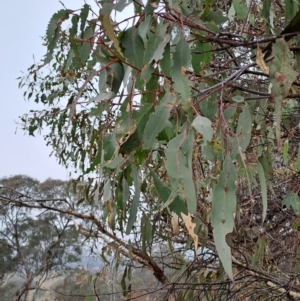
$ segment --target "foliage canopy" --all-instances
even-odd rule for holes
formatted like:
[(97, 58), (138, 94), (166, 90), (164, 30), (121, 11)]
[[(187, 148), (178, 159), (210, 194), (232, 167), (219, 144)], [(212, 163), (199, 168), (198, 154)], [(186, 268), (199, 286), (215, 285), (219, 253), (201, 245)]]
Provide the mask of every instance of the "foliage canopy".
[[(275, 292), (289, 293), (282, 285), (291, 279), (282, 275), (286, 267), (296, 280), (299, 269), (295, 213), (300, 212), (297, 182), (300, 165), (298, 92), (300, 63), (299, 49), (300, 13), (297, 2), (265, 0), (259, 1), (191, 1), (123, 1), (109, 1), (101, 0), (92, 5), (84, 4), (80, 10), (61, 9), (51, 17), (44, 39), (47, 51), (43, 61), (30, 67), (28, 76), (21, 79), (20, 86), (26, 86), (25, 97), (43, 105), (43, 110), (32, 111), (21, 118), (25, 130), (31, 135), (44, 128), (49, 129), (45, 139), (63, 165), (75, 167), (79, 175), (74, 181), (74, 188), (85, 192), (82, 201), (94, 208), (100, 208), (100, 216), (90, 215), (91, 229), (115, 242), (116, 250), (131, 259), (132, 253), (138, 260), (152, 269), (156, 278), (164, 285), (171, 282), (151, 256), (152, 248), (162, 241), (169, 241), (171, 255), (177, 248), (176, 243), (188, 246), (194, 243), (195, 259), (205, 259), (198, 254), (207, 250), (214, 254), (214, 260), (200, 274), (207, 282), (216, 280), (208, 270), (217, 268), (224, 279), (223, 268), (231, 280), (241, 277), (240, 270), (256, 271), (258, 279), (267, 270)], [(274, 240), (278, 236), (289, 246), (277, 254), (279, 244)], [(130, 235), (128, 239), (121, 239), (115, 234)], [(280, 273), (283, 282), (274, 281)]]

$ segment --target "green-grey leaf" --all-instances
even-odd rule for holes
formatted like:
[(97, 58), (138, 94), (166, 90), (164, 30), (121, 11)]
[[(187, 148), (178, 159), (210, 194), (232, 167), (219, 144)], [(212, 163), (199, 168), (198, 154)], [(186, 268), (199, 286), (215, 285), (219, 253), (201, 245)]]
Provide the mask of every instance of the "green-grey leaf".
[(281, 130), (282, 108), (282, 103), (284, 99), (288, 94), (292, 84), (295, 80), (298, 74), (292, 67), (293, 57), (288, 45), (284, 38), (276, 39), (276, 43), (272, 47), (272, 53), (274, 57), (270, 64), (270, 81), (272, 85), (271, 95), (274, 99), (275, 103), (275, 119), (276, 125), (275, 129), (277, 142), (277, 145), (280, 149), (281, 145)]
[(219, 256), (225, 270), (229, 277), (233, 279), (232, 267), (231, 252), (230, 248), (226, 242), (226, 235), (232, 232), (234, 224), (234, 216), (236, 209), (236, 194), (235, 196), (236, 187), (235, 182), (237, 178), (235, 168), (232, 161), (230, 155), (227, 155), (223, 164), (223, 168), (219, 178), (219, 180), (213, 190), (212, 201), (212, 219), (213, 233), (214, 239)]
[(71, 26), (69, 33), (70, 31), (70, 36), (75, 37), (77, 33), (78, 26), (79, 16), (77, 15), (73, 15), (72, 19), (71, 20), (72, 24), (72, 28)]
[(192, 125), (196, 130), (198, 132), (203, 136), (204, 143), (208, 142), (206, 141), (211, 141), (213, 133), (213, 130), (211, 124), (211, 120), (208, 119), (208, 118), (198, 115), (194, 120), (192, 123)]
[(282, 202), (282, 204), (286, 206), (288, 208), (292, 207), (295, 213), (300, 213), (300, 199), (297, 193), (292, 192), (288, 192), (286, 196), (284, 198)]
[(203, 65), (211, 62), (211, 45), (208, 43), (204, 43), (201, 41), (197, 41), (195, 44), (195, 45), (192, 50), (192, 65), (194, 70), (196, 74), (199, 74), (201, 71)]
[(179, 32), (180, 38), (175, 48), (172, 71), (172, 79), (174, 83), (174, 91), (180, 95), (180, 100), (180, 104), (187, 105), (191, 103), (190, 95), (191, 97), (190, 81), (186, 73), (186, 69), (190, 66), (191, 60), (190, 48), (183, 34)]
[(243, 97), (239, 95), (235, 95), (237, 96), (233, 96), (232, 99), (234, 101), (239, 103), (240, 102), (244, 102), (244, 97)]
[(127, 236), (129, 234), (136, 220), (136, 219), (138, 208), (140, 197), (140, 184), (138, 180), (138, 174), (136, 166), (132, 166), (132, 175), (134, 182), (134, 193), (133, 200), (132, 204), (130, 208), (130, 213), (127, 225), (126, 232)]
[(264, 170), (262, 165), (261, 165), (259, 161), (257, 166), (258, 168), (258, 173), (261, 189), (262, 200), (263, 206), (263, 212), (262, 223), (265, 219), (267, 210), (267, 195), (266, 180)]
[(88, 4), (84, 4), (83, 8), (81, 10), (80, 16), (80, 20), (81, 24), (80, 25), (80, 29), (82, 33), (82, 35), (85, 27), (86, 22), (89, 12), (89, 6)]
[(168, 206), (169, 206), (170, 210), (174, 212), (180, 217), (183, 212), (186, 216), (188, 213), (187, 207), (183, 201), (177, 196), (170, 202), (166, 204), (171, 196), (171, 192), (173, 195), (174, 193), (170, 188), (165, 186), (158, 177), (156, 173), (152, 170), (150, 172), (154, 182), (155, 188), (162, 199), (165, 203), (163, 207), (164, 208)]
[(239, 19), (244, 19), (246, 17), (248, 10), (248, 8), (246, 4), (246, 1), (242, 0), (233, 0), (233, 6), (236, 13)]
[(109, 161), (115, 156), (118, 145), (114, 133), (108, 133), (104, 136), (103, 143), (103, 147), (102, 145), (104, 152), (104, 157), (103, 155), (104, 164), (108, 161)]
[(107, 68), (107, 74), (106, 83), (107, 85), (114, 94), (117, 94), (122, 83), (124, 76), (124, 67), (122, 63), (120, 62), (116, 62), (112, 64)]
[(147, 15), (144, 19), (140, 24), (138, 27), (138, 31), (144, 43), (148, 42), (147, 41), (147, 34), (149, 31), (149, 30), (151, 27), (150, 23), (153, 22), (153, 17), (151, 15)]
[(174, 103), (175, 105), (176, 98), (171, 92), (167, 91), (166, 92), (166, 93), (160, 104), (155, 109), (155, 113), (151, 114), (145, 128), (143, 140), (144, 140), (143, 149), (150, 149), (155, 141), (155, 139), (159, 132), (160, 132), (164, 129), (166, 122), (169, 118), (170, 112), (172, 110)]
[(63, 10), (60, 10), (52, 16), (48, 25), (46, 33), (47, 49), (47, 54), (45, 55), (44, 64), (47, 64), (52, 60), (53, 54), (61, 33), (60, 30), (61, 23), (69, 17), (69, 11), (67, 10), (61, 9)]
[(209, 11), (209, 12), (205, 17), (204, 19), (203, 17), (203, 21), (208, 22), (213, 22), (217, 25), (220, 25), (228, 21), (228, 18), (223, 16), (222, 14), (216, 13), (212, 11)]
[(170, 43), (167, 43), (164, 50), (163, 57), (160, 61), (160, 66), (162, 71), (165, 76), (170, 77), (171, 75), (171, 60), (170, 47)]
[(230, 106), (226, 108), (224, 112), (224, 116), (226, 121), (227, 121), (235, 114), (236, 110), (236, 106)]
[(286, 139), (283, 145), (283, 147), (282, 151), (284, 163), (287, 164), (288, 160), (288, 147), (289, 143), (287, 142), (290, 140)]
[(144, 50), (144, 43), (136, 27), (135, 26), (126, 30), (123, 36), (122, 41), (122, 45), (125, 49), (124, 54), (130, 64), (140, 69), (142, 69), (143, 64)]
[(250, 110), (248, 105), (245, 105), (242, 112), (239, 116), (237, 129), (236, 134), (238, 135), (239, 143), (240, 148), (241, 146), (241, 151), (244, 152), (249, 144), (251, 139), (251, 132), (252, 122)]
[(144, 64), (148, 64), (152, 62), (153, 61), (159, 61), (162, 57), (163, 51), (165, 46), (169, 41), (170, 37), (166, 33), (168, 26), (167, 22), (166, 24), (157, 24), (156, 29), (155, 27), (155, 32), (151, 32), (154, 30), (151, 27), (151, 31), (148, 32), (147, 36), (147, 40), (145, 44), (144, 59)]
[(61, 9), (52, 16), (48, 25), (46, 33), (46, 37), (49, 42), (52, 40), (59, 25), (62, 17), (63, 19), (65, 15), (66, 15), (67, 11), (63, 9)]
[(193, 175), (191, 167), (191, 157), (188, 149), (192, 147), (193, 139), (193, 135), (191, 130), (189, 134), (183, 133), (170, 140), (165, 151), (166, 157), (165, 166), (170, 176), (171, 184), (174, 190), (179, 195), (181, 199), (185, 200), (187, 204), (189, 212), (194, 213), (196, 210), (196, 195), (195, 188), (193, 180)]
[(166, 33), (168, 26), (167, 22), (166, 24), (157, 24), (154, 32), (152, 27), (147, 34), (147, 38), (145, 44), (145, 49), (143, 67), (142, 71), (141, 76), (145, 83), (149, 82), (151, 75), (154, 71), (153, 63), (159, 61), (163, 56), (164, 49), (166, 45), (170, 40), (170, 36)]

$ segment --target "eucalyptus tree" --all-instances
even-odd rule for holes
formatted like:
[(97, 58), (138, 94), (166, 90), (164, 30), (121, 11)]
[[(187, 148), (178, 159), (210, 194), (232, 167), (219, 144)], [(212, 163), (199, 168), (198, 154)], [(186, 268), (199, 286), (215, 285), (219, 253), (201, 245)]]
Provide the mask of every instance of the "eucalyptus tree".
[[(300, 13), (298, 3), (287, 0), (179, 1), (150, 0), (145, 3), (139, 0), (101, 1), (83, 4), (82, 9), (63, 8), (52, 16), (45, 34), (46, 56), (28, 69), (28, 75), (20, 79), (20, 86), (25, 88), (24, 96), (42, 105), (43, 109), (33, 110), (21, 117), (23, 128), (30, 136), (42, 129), (48, 130), (45, 140), (63, 165), (74, 168), (78, 174), (72, 186), (84, 195), (81, 201), (87, 205), (85, 214), (69, 208), (66, 212), (81, 220), (80, 233), (89, 238), (100, 238), (104, 243), (102, 251), (111, 250), (152, 270), (155, 278), (161, 283), (165, 298), (185, 299), (194, 297), (211, 299), (226, 298), (258, 298), (265, 295), (275, 296), (299, 297), (298, 281), (299, 255), (296, 213), (300, 212), (297, 181), (300, 166), (299, 135), (299, 47)], [(181, 275), (173, 278), (165, 273), (163, 260), (153, 256), (153, 250), (166, 240), (169, 246), (168, 256), (174, 260), (173, 268), (181, 270)], [(181, 249), (194, 250), (193, 265), (182, 252), (180, 261), (176, 255)]]
[(73, 222), (64, 215), (60, 215), (48, 210), (39, 211), (29, 206), (32, 200), (49, 204), (54, 204), (58, 208), (63, 208), (63, 203), (66, 196), (64, 192), (66, 187), (66, 183), (62, 181), (57, 181), (49, 179), (42, 183), (29, 177), (19, 175), (0, 179), (0, 263), (1, 288), (3, 291), (8, 290), (12, 290), (11, 285), (16, 279), (20, 279), (20, 286), (16, 285), (16, 294), (9, 300), (34, 300), (28, 295), (30, 291), (37, 293), (43, 282), (54, 276), (56, 272), (63, 272), (70, 268), (70, 263), (78, 263), (81, 259), (82, 249), (77, 238), (77, 233)]

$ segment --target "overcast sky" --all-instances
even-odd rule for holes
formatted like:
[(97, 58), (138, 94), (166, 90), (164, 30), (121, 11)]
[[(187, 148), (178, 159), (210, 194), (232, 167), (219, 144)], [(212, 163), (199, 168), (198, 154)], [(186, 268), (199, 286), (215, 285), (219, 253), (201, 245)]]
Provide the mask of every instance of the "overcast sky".
[[(59, 165), (54, 157), (49, 157), (51, 151), (51, 147), (46, 147), (45, 142), (41, 136), (31, 137), (25, 135), (21, 128), (17, 128), (18, 117), (30, 110), (35, 108), (33, 101), (27, 103), (23, 98), (24, 89), (19, 91), (17, 77), (21, 76), (21, 71), (26, 72), (27, 68), (33, 64), (33, 54), (37, 62), (41, 59), (45, 53), (46, 49), (42, 46), (42, 42), (41, 38), (45, 33), (47, 25), (53, 13), (62, 8), (58, 0), (28, 0), (26, 1), (1, 1), (0, 20), (0, 34), (1, 38), (0, 57), (0, 101), (1, 105), (0, 114), (0, 177), (21, 174), (25, 174), (31, 176), (40, 180), (44, 180), (49, 177), (63, 179), (67, 179), (68, 173), (64, 168)], [(62, 0), (67, 8), (73, 9), (80, 8), (84, 4), (84, 0)]]

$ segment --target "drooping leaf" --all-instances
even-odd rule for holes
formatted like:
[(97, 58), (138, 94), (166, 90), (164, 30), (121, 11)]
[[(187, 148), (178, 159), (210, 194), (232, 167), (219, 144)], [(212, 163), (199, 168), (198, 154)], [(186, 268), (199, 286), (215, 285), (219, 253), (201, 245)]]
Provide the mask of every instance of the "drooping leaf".
[(152, 106), (149, 104), (144, 104), (140, 111), (136, 112), (138, 116), (134, 116), (134, 121), (137, 125), (134, 131), (133, 132), (129, 132), (130, 135), (125, 142), (121, 145), (120, 150), (121, 154), (128, 154), (133, 151), (135, 150), (142, 145), (143, 141), (143, 134), (150, 115), (152, 112)]
[(125, 31), (123, 36), (122, 39), (122, 45), (125, 49), (124, 54), (130, 64), (131, 64), (135, 67), (142, 69), (143, 64), (144, 50), (144, 43), (136, 27), (131, 27)]
[(160, 60), (163, 56), (164, 46), (168, 43), (170, 38), (168, 34), (167, 36), (166, 33), (169, 24), (165, 23), (163, 24), (157, 24), (155, 28), (156, 29), (152, 28), (151, 29), (147, 34), (147, 39), (145, 43), (144, 58), (144, 65), (147, 64), (151, 63), (152, 61), (156, 62)]
[(213, 233), (214, 239), (219, 256), (223, 266), (228, 276), (233, 280), (232, 264), (231, 255), (231, 251), (226, 241), (226, 235), (232, 232), (234, 224), (234, 216), (236, 209), (236, 197), (235, 193), (236, 189), (235, 185), (236, 177), (236, 173), (235, 168), (230, 155), (227, 155), (223, 163), (223, 167), (217, 185), (213, 188), (212, 205), (212, 219)]
[(143, 67), (142, 71), (141, 76), (144, 80), (145, 83), (147, 83), (151, 77), (151, 74), (154, 70), (153, 64), (159, 61), (163, 56), (164, 49), (166, 45), (170, 39), (170, 35), (166, 33), (168, 26), (167, 22), (164, 24), (157, 24), (155, 29), (151, 28), (147, 34), (147, 38), (145, 44), (145, 49)]
[(230, 117), (231, 119), (232, 117), (236, 112), (236, 106), (230, 106), (226, 108), (224, 112), (224, 116), (226, 121), (229, 121)]
[(213, 133), (213, 130), (211, 124), (211, 120), (208, 119), (208, 118), (198, 115), (194, 120), (192, 124), (193, 127), (201, 134), (202, 134), (205, 145), (207, 141), (211, 141)]
[(76, 14), (75, 13), (72, 17), (71, 22), (72, 22), (72, 26), (69, 31), (71, 37), (72, 35), (72, 37), (76, 36), (78, 28), (79, 16)]
[(160, 34), (163, 35), (163, 38), (159, 43), (153, 54), (152, 59), (152, 60), (156, 62), (160, 61), (163, 57), (164, 51), (167, 44), (169, 43), (170, 39), (170, 35), (168, 32), (168, 24), (164, 24), (166, 25), (162, 27), (160, 27)]
[(155, 113), (151, 114), (145, 128), (143, 140), (144, 140), (143, 149), (149, 149), (152, 147), (156, 137), (160, 131), (161, 132), (164, 129), (166, 122), (169, 118), (170, 113), (174, 105), (176, 100), (176, 96), (172, 92), (168, 91), (167, 90), (164, 97), (161, 101), (161, 104), (155, 108)]
[(289, 145), (289, 141), (287, 138), (283, 144), (283, 147), (282, 152), (284, 163), (287, 164), (288, 160), (288, 153)]
[(136, 166), (132, 166), (132, 175), (134, 182), (134, 194), (132, 204), (131, 204), (129, 216), (127, 224), (126, 233), (128, 235), (130, 233), (133, 226), (136, 220), (138, 209), (139, 204), (140, 200), (140, 184), (138, 178), (138, 172)]
[(237, 129), (236, 132), (237, 135), (239, 140), (238, 143), (241, 148), (241, 151), (244, 152), (249, 144), (251, 139), (251, 135), (252, 119), (250, 111), (248, 105), (244, 105), (242, 113), (239, 116)]
[(61, 23), (69, 17), (69, 11), (67, 10), (62, 9), (53, 15), (48, 25), (46, 33), (47, 49), (47, 53), (44, 60), (44, 64), (48, 64), (52, 59), (55, 47), (56, 47), (58, 41), (61, 34), (60, 29)]
[(184, 37), (183, 33), (179, 33), (179, 40), (175, 48), (174, 58), (173, 62), (174, 62), (172, 69), (172, 79), (174, 83), (174, 91), (178, 93), (180, 96), (179, 102), (184, 105), (189, 105), (191, 102), (191, 98), (190, 81), (186, 72), (186, 70), (190, 65), (191, 59), (190, 50), (189, 46)]
[(257, 266), (262, 266), (262, 262), (261, 262), (264, 258), (266, 247), (266, 237), (263, 235), (259, 237), (257, 242), (256, 244), (256, 248), (253, 256), (252, 263), (252, 268), (254, 268)]
[(114, 156), (115, 156), (117, 152), (118, 146), (115, 135), (114, 133), (108, 133), (104, 136), (103, 143), (103, 147), (101, 144), (101, 149), (103, 148), (104, 153), (103, 156), (103, 160), (104, 160), (103, 164), (105, 164), (109, 161), (111, 161)]
[(298, 74), (291, 66), (293, 60), (292, 58), (292, 54), (286, 41), (282, 38), (277, 39), (275, 44), (273, 44), (272, 51), (274, 58), (270, 64), (270, 80), (272, 85), (271, 96), (275, 102), (275, 106), (276, 124), (275, 128), (277, 143), (277, 145), (280, 149), (282, 144), (281, 137), (281, 131), (282, 109), (282, 104), (284, 99), (288, 94), (292, 84), (295, 80)]
[(112, 194), (112, 190), (111, 183), (110, 179), (108, 179), (105, 184), (103, 190), (103, 202), (106, 204), (108, 212), (107, 220), (108, 224), (113, 231), (115, 228), (116, 207)]
[(50, 43), (54, 37), (56, 32), (60, 25), (63, 20), (65, 20), (68, 15), (66, 10), (65, 9), (61, 9), (52, 16), (47, 27), (46, 36), (48, 43)]
[(286, 0), (284, 1), (285, 5), (285, 25), (286, 25), (293, 19), (295, 15), (299, 10), (299, 6), (298, 2), (294, 1)]
[(170, 210), (177, 214), (180, 217), (183, 212), (186, 216), (188, 213), (187, 207), (185, 204), (179, 197), (175, 197), (168, 205), (167, 203), (172, 193), (172, 190), (161, 182), (156, 173), (152, 170), (151, 171), (151, 175), (153, 178), (155, 188), (161, 198), (162, 198), (165, 203), (164, 208), (168, 206), (169, 206)]
[(88, 4), (84, 4), (83, 8), (81, 9), (80, 16), (80, 30), (82, 34), (81, 38), (83, 38), (84, 29), (87, 21), (87, 18), (89, 14), (89, 6)]
[(266, 178), (272, 179), (274, 171), (273, 169), (271, 155), (269, 151), (270, 150), (264, 150), (261, 157), (259, 157), (259, 161), (263, 167), (264, 170), (266, 175)]
[(142, 39), (144, 43), (147, 43), (147, 34), (151, 28), (151, 24), (154, 20), (153, 16), (150, 14), (148, 14), (140, 24), (138, 28), (138, 30), (139, 34)]
[(192, 213), (196, 211), (196, 195), (191, 166), (191, 156), (188, 156), (189, 151), (193, 144), (193, 137), (192, 132), (188, 133), (185, 132), (179, 135), (174, 138), (169, 142), (165, 151), (166, 156), (167, 160), (166, 159), (165, 166), (171, 179), (171, 184), (174, 190), (182, 199), (186, 201), (189, 212)]
[(107, 67), (106, 72), (107, 76), (106, 77), (106, 83), (111, 92), (115, 95), (119, 92), (119, 89), (122, 83), (124, 76), (124, 67), (122, 63), (120, 62), (116, 62), (114, 63), (109, 65), (109, 67)]
[[(218, 98), (216, 94), (215, 93), (210, 96), (206, 98), (202, 101), (201, 102), (199, 106), (202, 114), (205, 117), (211, 120), (216, 114), (218, 110)], [(229, 109), (228, 107), (225, 111), (225, 113), (227, 109)]]
[(130, 113), (128, 113), (122, 115), (122, 118), (117, 121), (115, 129), (116, 137), (119, 144), (120, 145), (124, 144), (135, 131), (137, 128), (137, 124), (136, 122), (132, 117)]
[(266, 34), (270, 34), (270, 25), (272, 25), (270, 21), (270, 17), (271, 9), (270, 11), (271, 4), (271, 0), (263, 0), (263, 5), (262, 14), (266, 22)]
[[(120, 48), (119, 41), (115, 35), (114, 28), (115, 27), (111, 24), (110, 17), (110, 11), (106, 9), (105, 10), (105, 6), (104, 9), (101, 9), (99, 18), (101, 22), (101, 24), (105, 30), (107, 36), (113, 43), (114, 47), (118, 53), (118, 54), (122, 56), (123, 55), (121, 50)], [(104, 2), (104, 6), (108, 4)]]
[(76, 53), (77, 55), (76, 59), (79, 61), (81, 66), (85, 65), (90, 55), (92, 48), (93, 39), (92, 38), (94, 34), (95, 28), (95, 24), (92, 24), (88, 26), (87, 27), (83, 33), (83, 39), (85, 39), (85, 41), (81, 43), (82, 44), (78, 46), (77, 49)]
[(160, 63), (159, 63), (162, 70), (162, 71), (165, 75), (166, 76), (170, 77), (171, 75), (171, 60), (170, 47), (170, 43), (167, 43), (164, 50), (163, 57), (160, 61)]
[(124, 298), (125, 297), (130, 293), (127, 290), (126, 281), (127, 271), (127, 267), (126, 265), (122, 276), (121, 283), (121, 285), (123, 293)]
[(192, 49), (192, 60), (191, 60), (193, 68), (196, 74), (199, 74), (201, 71), (204, 64), (208, 64), (211, 60), (211, 45), (208, 43), (204, 43), (200, 41), (197, 41)]
[(262, 165), (261, 165), (259, 161), (257, 165), (258, 170), (258, 174), (261, 188), (261, 192), (263, 208), (262, 222), (264, 222), (266, 216), (267, 210), (267, 194), (266, 179), (264, 170)]

